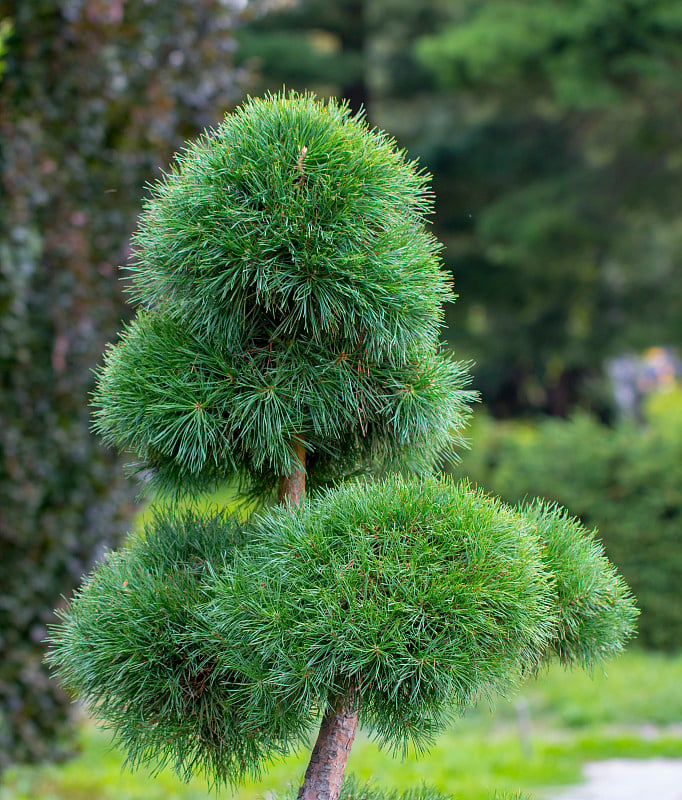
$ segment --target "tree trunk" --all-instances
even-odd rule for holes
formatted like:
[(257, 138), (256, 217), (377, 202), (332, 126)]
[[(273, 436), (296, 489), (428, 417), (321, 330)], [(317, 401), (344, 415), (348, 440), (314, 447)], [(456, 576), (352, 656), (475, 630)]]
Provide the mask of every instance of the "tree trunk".
[(278, 494), (278, 499), (280, 504), (295, 507), (299, 505), (303, 502), (305, 491), (305, 462), (306, 458), (304, 444), (300, 439), (296, 439), (293, 446), (295, 454), (300, 464), (300, 468), (296, 470), (288, 476), (282, 476), (279, 481)]
[(338, 800), (350, 751), (353, 743), (358, 721), (358, 696), (352, 689), (349, 693), (331, 703), (322, 721), (319, 734), (305, 775), (304, 782), (298, 794), (298, 800)]
[[(345, 696), (332, 699), (322, 722), (318, 738), (312, 753), (303, 784), (298, 795), (299, 800), (338, 800), (351, 747), (353, 742), (358, 721), (358, 699), (355, 690), (350, 690)], [(302, 440), (296, 440), (293, 448), (301, 467), (289, 475), (280, 477), (278, 492), (278, 499), (280, 504), (295, 508), (303, 502), (305, 490), (305, 449)]]

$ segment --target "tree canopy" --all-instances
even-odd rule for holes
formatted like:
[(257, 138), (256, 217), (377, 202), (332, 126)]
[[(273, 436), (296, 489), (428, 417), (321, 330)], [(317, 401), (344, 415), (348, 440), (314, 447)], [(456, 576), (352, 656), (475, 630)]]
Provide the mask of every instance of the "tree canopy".
[[(481, 368), (492, 381), (491, 364), (503, 362), (526, 375), (527, 391), (544, 407), (564, 414), (575, 400), (589, 396), (589, 386), (579, 380), (598, 370), (606, 358), (628, 349), (678, 341), (682, 302), (679, 262), (682, 249), (679, 192), (679, 120), (674, 110), (680, 103), (679, 71), (682, 66), (682, 11), (670, 0), (618, 2), (550, 2), (538, 7), (522, 2), (462, 3), (452, 25), (417, 42), (417, 53), (445, 88), (457, 93), (466, 108), (461, 131), (448, 147), (463, 207), (472, 186), (480, 188), (469, 201), (471, 235), (462, 248), (466, 266), (457, 270), (461, 289), (473, 302), (468, 338), (490, 366)], [(550, 388), (542, 398), (542, 385)]]

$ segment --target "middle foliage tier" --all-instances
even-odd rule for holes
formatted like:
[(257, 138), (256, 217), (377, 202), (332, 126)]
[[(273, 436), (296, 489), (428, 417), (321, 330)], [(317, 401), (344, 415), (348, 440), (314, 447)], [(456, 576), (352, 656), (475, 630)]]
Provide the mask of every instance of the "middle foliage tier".
[(437, 458), (457, 445), (474, 393), (467, 391), (468, 365), (454, 360), (436, 344), (415, 348), (394, 359), (372, 360), (358, 343), (338, 338), (327, 346), (312, 340), (283, 339), (261, 328), (257, 334), (246, 331), (238, 341), (225, 339), (168, 305), (140, 313), (108, 350), (95, 393), (95, 426), (107, 442), (137, 454), (139, 468), (151, 471), (154, 484), (169, 489), (204, 490), (239, 476), (253, 493), (264, 494), (276, 485), (278, 478), (299, 468), (294, 448), (300, 443), (306, 448), (306, 471), (313, 486), (363, 471), (403, 468), (419, 472), (429, 471)]

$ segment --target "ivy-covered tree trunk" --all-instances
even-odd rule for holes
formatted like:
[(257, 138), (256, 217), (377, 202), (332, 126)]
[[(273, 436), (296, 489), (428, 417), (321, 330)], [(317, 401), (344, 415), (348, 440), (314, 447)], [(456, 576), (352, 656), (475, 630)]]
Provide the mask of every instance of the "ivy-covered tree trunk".
[(0, 772), (10, 764), (52, 758), (67, 750), (71, 702), (43, 668), (43, 639), (61, 595), (69, 594), (104, 548), (119, 543), (129, 528), (136, 488), (124, 480), (119, 458), (101, 447), (91, 435), (87, 398), (104, 343), (114, 335), (126, 311), (115, 267), (127, 260), (128, 241), (139, 207), (143, 186), (184, 138), (215, 119), (236, 96), (235, 75), (225, 55), (235, 15), (219, 2), (177, 3), (171, 15), (159, 3), (89, 1), (76, 3), (47, 0), (0, 0), (0, 19), (11, 23), (0, 90), (0, 588)]

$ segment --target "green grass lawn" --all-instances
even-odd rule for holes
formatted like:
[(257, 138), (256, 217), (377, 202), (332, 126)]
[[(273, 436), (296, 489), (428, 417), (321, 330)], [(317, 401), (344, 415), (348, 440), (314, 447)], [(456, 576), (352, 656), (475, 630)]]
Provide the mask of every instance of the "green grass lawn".
[[(518, 700), (500, 702), (492, 714), (486, 707), (477, 709), (439, 738), (428, 755), (395, 760), (360, 734), (349, 761), (349, 768), (361, 781), (370, 780), (386, 788), (408, 788), (425, 782), (462, 800), (488, 800), (496, 790), (526, 790), (541, 800), (547, 788), (578, 781), (584, 761), (617, 756), (639, 758), (658, 756), (682, 757), (682, 656), (669, 658), (632, 651), (608, 666), (605, 674), (588, 675), (555, 667), (537, 681), (526, 685)], [(64, 765), (14, 769), (7, 773), (0, 800), (178, 800), (205, 800), (217, 798), (200, 779), (184, 785), (168, 770), (155, 777), (141, 770), (133, 774), (122, 769), (123, 756), (111, 748), (107, 734), (85, 723), (81, 736), (81, 754)], [(235, 793), (236, 800), (256, 800), (284, 790), (290, 782), (297, 783), (305, 767), (307, 752), (273, 766), (260, 782), (252, 782)], [(519, 732), (519, 703), (529, 719), (523, 739)], [(233, 793), (225, 789), (219, 796), (229, 798)]]

